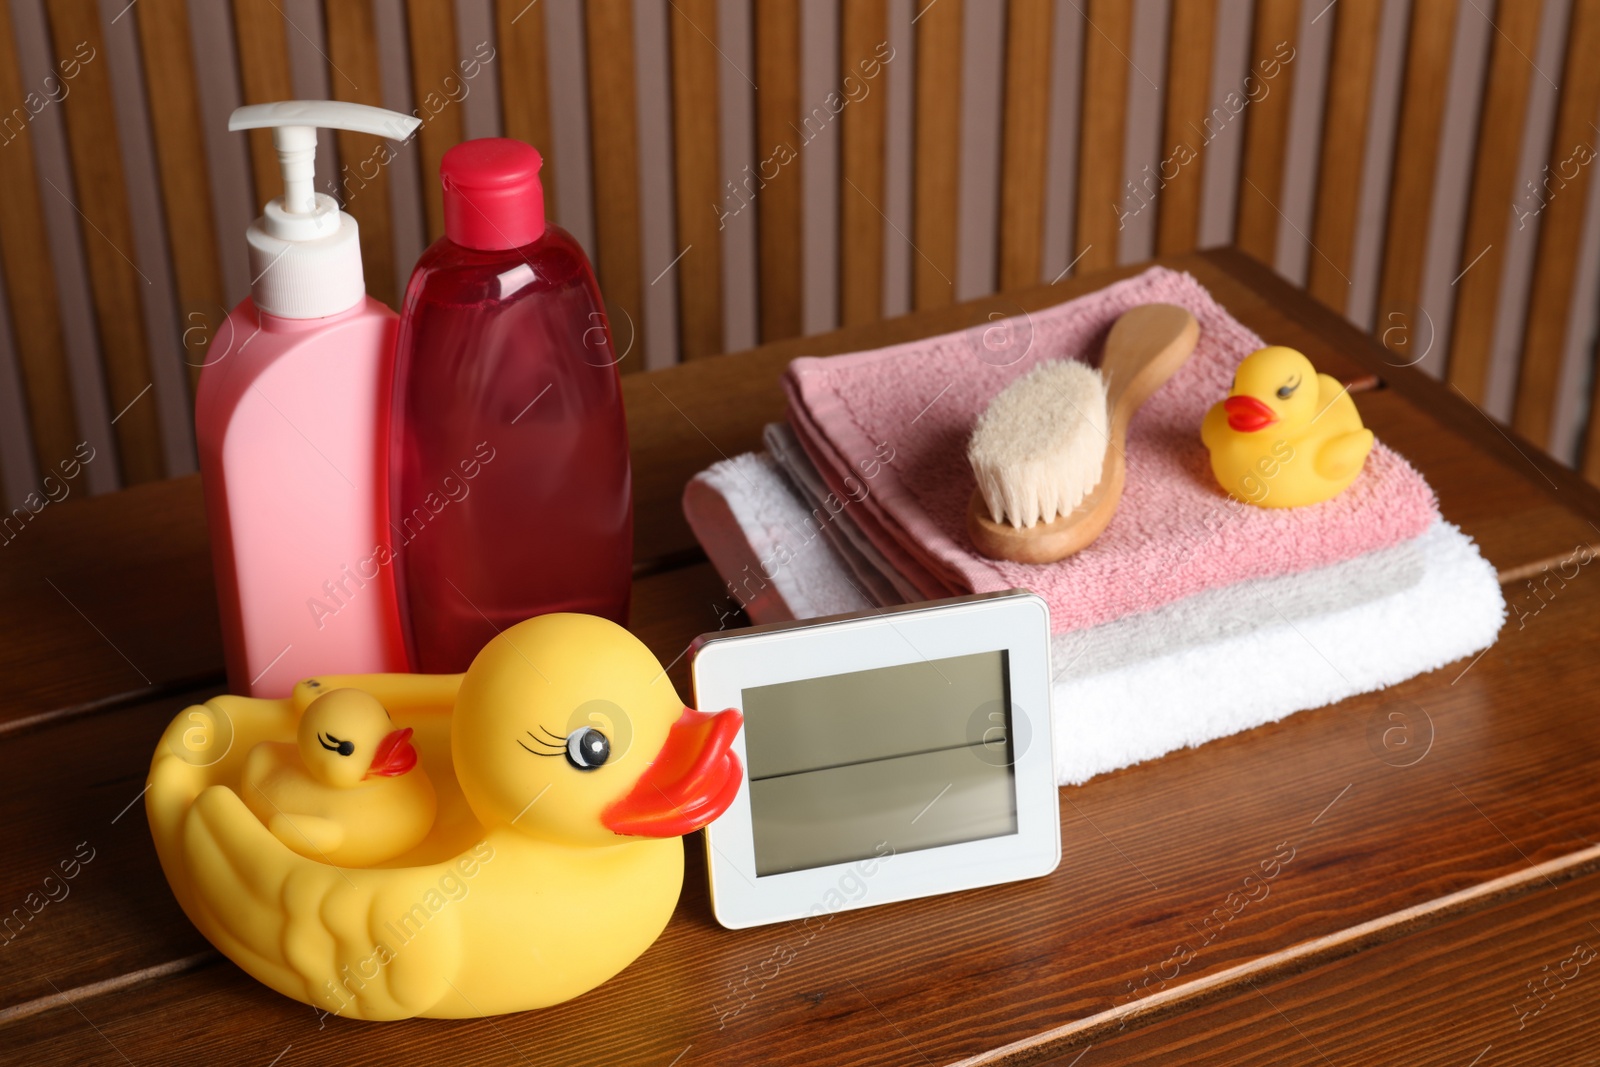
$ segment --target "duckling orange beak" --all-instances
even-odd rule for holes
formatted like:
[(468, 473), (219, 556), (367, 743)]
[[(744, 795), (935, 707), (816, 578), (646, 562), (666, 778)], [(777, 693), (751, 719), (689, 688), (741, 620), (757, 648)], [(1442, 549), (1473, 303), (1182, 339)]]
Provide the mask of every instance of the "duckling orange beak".
[(412, 727), (390, 732), (380, 740), (372, 763), (365, 777), (378, 776), (390, 777), (404, 774), (412, 769), (418, 761), (416, 750), (410, 742), (413, 731)]
[(1227, 415), (1229, 427), (1236, 432), (1249, 433), (1258, 431), (1278, 421), (1278, 416), (1268, 405), (1254, 396), (1244, 395), (1229, 396), (1222, 404)]
[(743, 778), (742, 765), (729, 748), (742, 723), (742, 716), (735, 708), (709, 714), (687, 708), (672, 726), (660, 752), (631, 791), (608, 807), (602, 814), (602, 823), (617, 834), (664, 838), (684, 835), (709, 823), (722, 814), (733, 801)]

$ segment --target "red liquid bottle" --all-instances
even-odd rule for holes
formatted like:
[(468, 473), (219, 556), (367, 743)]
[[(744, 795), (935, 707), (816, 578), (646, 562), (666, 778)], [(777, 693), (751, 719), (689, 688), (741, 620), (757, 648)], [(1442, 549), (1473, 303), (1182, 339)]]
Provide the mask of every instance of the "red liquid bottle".
[(619, 375), (603, 305), (587, 256), (568, 233), (545, 222), (538, 151), (514, 139), (488, 138), (464, 142), (445, 153), (441, 166), (446, 235), (423, 253), (408, 283), (396, 347), (391, 434), (390, 516), (400, 607), (412, 670), (429, 673), (460, 673), (500, 630), (533, 615), (562, 611), (596, 614), (626, 625), (631, 585), (632, 535), (631, 474)]

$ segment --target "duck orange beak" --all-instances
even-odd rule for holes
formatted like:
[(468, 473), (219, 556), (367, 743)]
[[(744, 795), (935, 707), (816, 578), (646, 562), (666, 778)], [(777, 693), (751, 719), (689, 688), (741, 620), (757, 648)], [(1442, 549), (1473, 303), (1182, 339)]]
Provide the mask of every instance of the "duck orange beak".
[(1254, 396), (1245, 395), (1229, 396), (1222, 404), (1227, 415), (1229, 427), (1236, 432), (1249, 433), (1258, 431), (1278, 421), (1278, 417), (1272, 408)]
[(743, 778), (742, 765), (729, 748), (742, 723), (742, 716), (735, 708), (716, 713), (703, 713), (686, 707), (672, 727), (660, 752), (631, 791), (608, 807), (602, 814), (602, 823), (617, 834), (661, 838), (682, 836), (709, 823), (722, 814), (733, 801)]
[(402, 775), (411, 770), (419, 760), (416, 751), (410, 740), (413, 733), (413, 728), (405, 728), (388, 733), (379, 743), (372, 763), (365, 777), (377, 776), (390, 777)]

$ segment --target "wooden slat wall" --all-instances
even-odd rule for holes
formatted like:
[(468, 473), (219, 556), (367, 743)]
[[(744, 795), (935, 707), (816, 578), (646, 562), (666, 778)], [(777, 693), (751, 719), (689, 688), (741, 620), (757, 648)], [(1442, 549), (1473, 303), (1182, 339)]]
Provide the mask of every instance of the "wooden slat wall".
[(642, 320), (642, 282), (636, 92), (632, 0), (591, 0), (586, 6), (592, 154), (598, 165), (594, 167), (594, 187), (597, 277), (612, 317), (610, 324), (621, 371), (630, 372), (643, 369), (643, 347), (637, 340)]
[[(0, 116), (0, 189), (0, 260), (30, 423), (31, 439), (38, 476), (54, 473), (59, 462), (70, 458), (79, 439), (53, 270), (41, 201), (43, 191), (37, 175), (32, 126), (11, 114)], [(9, 6), (0, 2), (0, 92), (5, 100), (25, 100)], [(20, 501), (34, 486), (6, 486), (8, 502)]]
[(1123, 165), (1126, 123), (1125, 119), (1133, 14), (1133, 6), (1123, 0), (1093, 0), (1088, 4), (1078, 162), (1077, 255), (1081, 255), (1078, 271), (1088, 271), (1110, 267), (1118, 262), (1119, 206), (1123, 200)]
[[(165, 466), (156, 406), (148, 392), (153, 386), (139, 286), (148, 283), (132, 258), (136, 251), (116, 122), (108, 61), (85, 63), (73, 84), (74, 107), (64, 109), (75, 189), (56, 191), (70, 197), (83, 222), (82, 237), (89, 274), (123, 483), (134, 484), (163, 478)], [(96, 0), (49, 0), (47, 8), (53, 45), (58, 55), (68, 56), (84, 45), (103, 57), (105, 44)]]
[[(1288, 128), (1294, 84), (1299, 72), (1292, 65), (1273, 82), (1273, 90), (1247, 108), (1244, 117), (1244, 141), (1236, 221), (1235, 242), (1242, 250), (1265, 263), (1275, 263), (1284, 170), (1288, 144)], [(1263, 65), (1278, 58), (1281, 44), (1296, 49), (1300, 11), (1300, 0), (1258, 0), (1255, 10), (1250, 57), (1251, 73), (1258, 77)]]
[(407, 0), (413, 91), (413, 97), (424, 121), (417, 134), (428, 239), (430, 243), (444, 234), (439, 165), (445, 150), (462, 140), (462, 107), (450, 101), (446, 79), (460, 79), (453, 0)]
[(1597, 141), (1594, 124), (1600, 109), (1600, 0), (1573, 0), (1562, 81), (1563, 89), (1547, 167), (1546, 188), (1539, 193), (1545, 204), (1539, 215), (1539, 240), (1523, 342), (1513, 424), (1520, 433), (1541, 447), (1548, 447), (1560, 382), (1570, 309), (1574, 298), (1581, 235)]
[(918, 310), (953, 303), (957, 250), (960, 148), (962, 0), (917, 0), (914, 20), (916, 53), (915, 124), (914, 134), (913, 303)]
[(1496, 8), (1489, 75), (1478, 135), (1470, 204), (1461, 255), (1448, 373), (1449, 382), (1473, 402), (1481, 405), (1485, 398), (1497, 302), (1502, 276), (1509, 207), (1517, 198), (1514, 186), (1531, 80), (1536, 76), (1529, 58), (1536, 50), (1544, 0), (1513, 0)]
[(1050, 115), (1050, 64), (1054, 0), (1011, 0), (1008, 7), (1002, 150), (999, 266), (1000, 287), (1004, 290), (1040, 282)]
[[(399, 308), (396, 258), (393, 234), (388, 152), (399, 149), (379, 137), (337, 130), (340, 165), (338, 198), (358, 223), (364, 270), (369, 293), (393, 308)], [(325, 8), (330, 70), (329, 84), (336, 99), (373, 106), (382, 106), (381, 72), (375, 33), (375, 14), (372, 0), (342, 0)]]
[(1207, 133), (1205, 125), (1209, 107), (1218, 0), (1171, 0), (1166, 96), (1159, 177), (1164, 183), (1159, 193), (1157, 223), (1157, 253), (1165, 256), (1190, 251), (1198, 246)]
[(1327, 13), (1336, 20), (1325, 107), (1308, 287), (1314, 297), (1343, 312), (1349, 303), (1365, 147), (1383, 0), (1345, 0)]
[(1441, 129), (1459, 0), (1413, 0), (1408, 37), (1406, 64), (1387, 215), (1376, 324), (1378, 338), (1407, 364), (1423, 358), (1416, 345), (1426, 343), (1427, 325), (1418, 321), (1429, 226), (1442, 133)]
[(847, 326), (873, 321), (883, 316), (884, 228), (881, 212), (886, 190), (885, 152), (887, 91), (883, 61), (888, 35), (887, 0), (855, 0), (841, 7), (841, 78), (861, 87), (846, 96), (851, 102), (842, 113), (840, 216), (840, 324)]
[[(1119, 210), (1131, 175), (1124, 173), (1136, 28), (1128, 0), (1080, 0), (1058, 26), (1058, 0), (1007, 0), (1001, 78), (964, 76), (965, 0), (843, 0), (827, 41), (806, 37), (801, 0), (676, 0), (664, 6), (666, 40), (638, 30), (639, 0), (595, 0), (567, 11), (536, 0), (494, 0), (493, 76), (473, 90), (499, 92), (500, 131), (553, 152), (552, 104), (582, 108), (589, 159), (561, 171), (584, 180), (575, 209), (592, 193), (592, 254), (627, 371), (640, 367), (645, 293), (659, 284), (677, 304), (677, 357), (696, 358), (723, 350), (725, 318), (749, 313), (726, 302), (722, 212), (754, 213), (757, 334), (764, 342), (798, 335), (817, 278), (836, 278), (841, 323), (868, 323), (883, 314), (886, 278), (907, 269), (915, 308), (951, 303), (958, 265), (974, 232), (992, 240), (1001, 288), (1029, 285), (1062, 249), (1044, 248), (1050, 167), (1075, 167), (1076, 197), (1052, 232), (1074, 234), (1062, 261), (1088, 271), (1119, 262)], [(1511, 413), (1515, 428), (1539, 446), (1567, 446), (1576, 432), (1561, 402), (1575, 382), (1596, 381), (1592, 338), (1589, 281), (1589, 154), (1600, 140), (1600, 0), (1562, 6), (1563, 53), (1542, 208), (1516, 187), (1529, 122), (1542, 120), (1533, 64), (1551, 8), (1541, 0), (1410, 0), (1397, 99), (1374, 91), (1385, 0), (1255, 0), (1249, 6), (1248, 73), (1271, 89), (1214, 130), (1223, 84), (1222, 0), (1166, 0), (1159, 112), (1135, 121), (1159, 126), (1155, 209), (1156, 251), (1170, 255), (1197, 247), (1220, 192), (1235, 205), (1232, 240), (1257, 259), (1275, 262), (1285, 203), (1311, 203), (1308, 290), (1341, 310), (1362, 285), (1377, 289), (1375, 334), (1404, 362), (1418, 359), (1445, 254), (1453, 257), (1447, 378), (1476, 404)], [(60, 117), (71, 184), (54, 193), (41, 179), (62, 166), (23, 120), (0, 132), (0, 260), (28, 426), (1, 441), (27, 439), (42, 476), (82, 438), (62, 316), (94, 316), (109, 407), (123, 484), (164, 476), (160, 405), (147, 393), (156, 359), (184, 358), (193, 371), (227, 302), (218, 262), (234, 241), (229, 200), (210, 171), (234, 135), (204, 127), (201, 82), (215, 63), (197, 63), (189, 25), (197, 0), (139, 0), (134, 17), (181, 328), (170, 351), (148, 349), (131, 215), (108, 59), (82, 65)], [(466, 106), (449, 98), (462, 61), (455, 0), (406, 0), (404, 36), (379, 35), (377, 0), (322, 0), (331, 93), (379, 106), (404, 90), (423, 118), (416, 184), (377, 165), (378, 140), (340, 132), (338, 192), (361, 226), (369, 292), (397, 304), (398, 252), (421, 216), (430, 240), (442, 233), (437, 167), (444, 150), (461, 139)], [(837, 273), (804, 270), (809, 212), (834, 196), (805, 187), (806, 121), (828, 102), (804, 98), (807, 67), (837, 61), (839, 110)], [(294, 97), (289, 28), (281, 0), (229, 0), (238, 96), (247, 104)], [(995, 228), (962, 227), (962, 114), (1000, 114)], [(729, 67), (728, 51), (753, 57), (754, 170), (724, 187), (720, 79), (747, 75)], [(650, 68), (670, 83), (670, 181), (641, 181), (639, 71)], [(76, 208), (91, 307), (61, 308), (53, 262), (76, 263), (49, 226), (43, 199), (60, 195)], [(1395, 122), (1376, 278), (1358, 277), (1374, 238), (1361, 214), (1373, 123)], [(57, 60), (81, 41), (102, 56), (106, 7), (95, 0), (42, 0)], [(1324, 99), (1312, 187), (1289, 166), (1291, 106), (1300, 92)], [(1502, 314), (1525, 321), (1514, 397), (1489, 398), (1491, 343)], [(1448, 98), (1473, 18), (1491, 20), (1479, 102)], [(252, 214), (281, 184), (269, 132), (248, 136)], [(23, 100), (31, 88), (20, 75), (9, 5), (0, 5), (0, 95)], [(1504, 285), (1511, 210), (1534, 228), (1531, 274)], [(885, 57), (892, 16), (910, 21), (909, 80), (892, 90)], [(645, 224), (670, 213), (675, 265), (644, 264)], [(1332, 38), (1326, 66), (1296, 62), (1299, 33), (1325, 19)], [(718, 43), (720, 4), (748, 3), (751, 40)], [(1432, 225), (1449, 174), (1471, 175), (1461, 216)], [(1220, 190), (1206, 176), (1222, 150), (1239, 152), (1237, 180)], [(1590, 418), (1580, 459), (1600, 482), (1600, 420)], [(1056, 111), (1078, 94), (1077, 144), (1059, 144), (1070, 124)], [(889, 145), (909, 149), (910, 178), (889, 173)], [(557, 215), (556, 167), (543, 171), (548, 212)], [(1080, 39), (1083, 55), (1062, 73), (1063, 41)], [(885, 237), (890, 226), (909, 232), (910, 248)]]
[(167, 211), (165, 215), (184, 339), (183, 352), (192, 392), (205, 361), (208, 342), (226, 314), (202, 121), (187, 10), (184, 0), (144, 0), (135, 11), (144, 60), (143, 69), (164, 203), (183, 209)]
[(673, 113), (676, 160), (676, 215), (680, 258), (675, 268), (680, 302), (680, 352), (686, 360), (722, 351), (723, 311), (720, 230), (716, 208), (723, 200), (720, 184), (719, 111), (718, 81), (722, 61), (714, 41), (717, 31), (716, 0), (673, 0), (670, 24), (674, 92)]
[[(754, 7), (757, 177), (761, 183), (753, 208), (757, 213), (759, 321), (759, 338), (765, 342), (798, 335), (802, 328), (802, 168), (798, 159), (790, 158), (799, 137), (795, 128), (800, 120), (800, 0), (757, 0)], [(847, 128), (842, 172), (849, 179), (857, 162)], [(736, 202), (746, 211), (750, 192), (742, 188)], [(843, 196), (841, 210), (847, 217), (852, 212), (851, 195)], [(852, 309), (847, 299), (843, 305), (847, 322)]]

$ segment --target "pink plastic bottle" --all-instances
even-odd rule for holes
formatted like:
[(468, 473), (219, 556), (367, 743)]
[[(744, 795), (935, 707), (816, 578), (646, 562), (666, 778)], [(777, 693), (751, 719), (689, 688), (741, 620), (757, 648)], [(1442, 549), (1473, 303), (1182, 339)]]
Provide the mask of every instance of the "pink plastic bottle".
[(311, 187), (317, 127), (337, 127), (404, 139), (418, 124), (414, 118), (360, 105), (326, 102), (287, 102), (239, 108), (229, 129), (272, 128), (286, 187), (248, 231), (252, 294), (235, 308), (211, 342), (196, 396), (196, 430), (230, 691), (260, 697), (288, 697), (296, 681), (315, 674), (390, 672), (407, 670), (389, 555), (386, 510), (388, 396), (397, 315), (365, 293), (356, 220)]
[(538, 151), (516, 140), (486, 137), (449, 149), (441, 164), (446, 235), (422, 254), (406, 291), (396, 352), (391, 436), (391, 536), (397, 553), (401, 615), (413, 669), (425, 672), (463, 672), (479, 650), (505, 628), (533, 615), (559, 611), (585, 612), (626, 624), (631, 585), (632, 519), (630, 465), (618, 370), (601, 298), (586, 255), (569, 234), (545, 221)]

